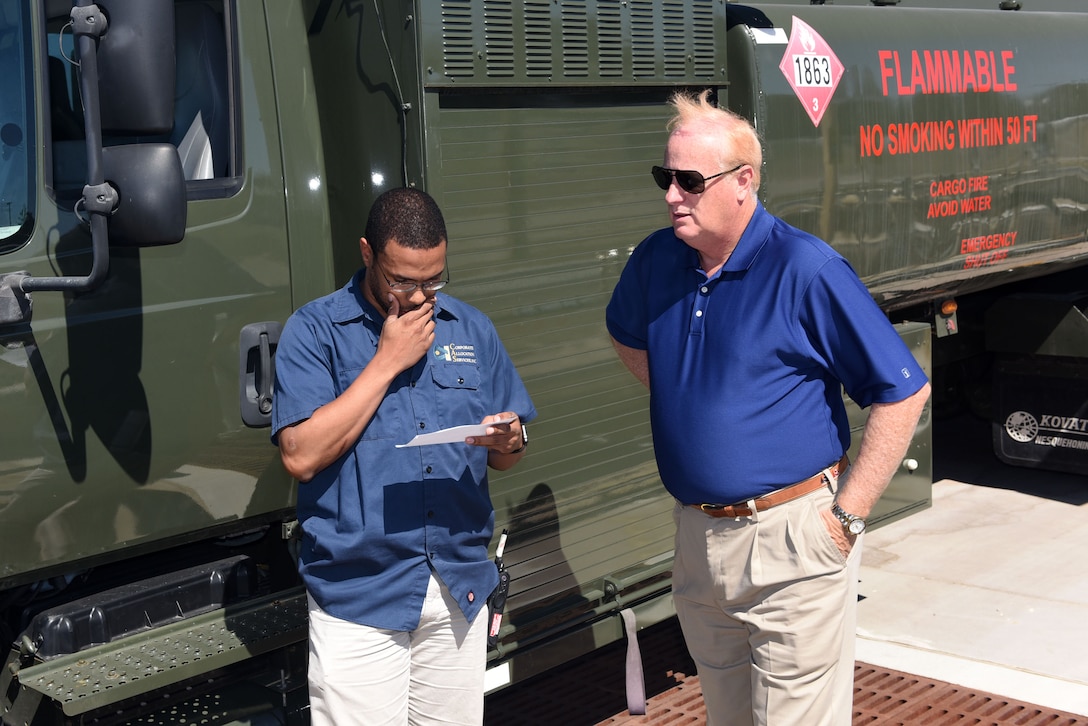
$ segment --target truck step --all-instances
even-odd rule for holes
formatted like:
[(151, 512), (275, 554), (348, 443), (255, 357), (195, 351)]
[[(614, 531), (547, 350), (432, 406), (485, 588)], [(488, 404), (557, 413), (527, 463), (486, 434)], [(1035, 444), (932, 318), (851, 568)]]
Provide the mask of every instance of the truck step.
[(198, 615), (191, 618), (21, 669), (18, 674), (19, 684), (61, 703), (65, 715), (74, 716), (254, 657), (305, 640), (307, 636), (307, 604), (305, 590), (299, 588)]

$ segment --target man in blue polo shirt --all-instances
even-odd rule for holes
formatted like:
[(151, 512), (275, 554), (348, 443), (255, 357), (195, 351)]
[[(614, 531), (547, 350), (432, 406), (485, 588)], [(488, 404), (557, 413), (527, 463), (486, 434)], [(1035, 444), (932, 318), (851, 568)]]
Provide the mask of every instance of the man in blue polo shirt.
[[(272, 431), (286, 469), (299, 480), (298, 513), (303, 533), (299, 566), (310, 600), (309, 692), (312, 724), (482, 724), (487, 625), (486, 603), (499, 578), (487, 555), (495, 518), (488, 490), (487, 468), (507, 470), (522, 457), (527, 441), (524, 424), (536, 411), (490, 320), (475, 308), (437, 292), (445, 283), (447, 235), (441, 212), (431, 197), (415, 189), (393, 189), (380, 196), (371, 209), (361, 247), (364, 266), (343, 289), (301, 307), (288, 320), (277, 349)], [(419, 434), (477, 422), (489, 425), (482, 434), (457, 443), (398, 448)]]
[[(663, 164), (652, 175), (664, 191), (672, 226), (649, 235), (632, 253), (606, 311), (607, 326), (621, 360), (649, 389), (652, 432), (661, 480), (677, 501), (674, 512), (677, 527), (673, 581), (674, 600), (687, 645), (696, 663), (711, 725), (850, 724), (859, 539), (866, 518), (903, 458), (929, 393), (927, 377), (846, 261), (828, 245), (770, 215), (757, 199), (762, 154), (757, 134), (745, 120), (710, 104), (706, 91), (698, 99), (678, 93)], [(849, 428), (841, 390), (871, 411), (856, 461), (848, 468)]]

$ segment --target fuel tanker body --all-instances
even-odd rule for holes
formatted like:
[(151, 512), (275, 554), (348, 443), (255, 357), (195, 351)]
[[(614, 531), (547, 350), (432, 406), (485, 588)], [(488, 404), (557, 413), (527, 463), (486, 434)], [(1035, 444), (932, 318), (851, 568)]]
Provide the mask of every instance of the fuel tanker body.
[(1088, 25), (1083, 4), (1034, 2), (1005, 3), (1006, 11), (987, 1), (949, 10), (945, 3), (904, 3), (892, 8), (841, 2), (824, 6), (764, 5), (741, 12), (729, 32), (728, 105), (754, 121), (765, 142), (764, 203), (787, 220), (821, 236), (846, 255), (893, 321), (925, 321), (933, 326), (934, 405), (940, 414), (966, 408), (991, 420), (995, 454), (1007, 463), (1088, 473), (1088, 275), (1088, 71), (1074, 49)]
[(762, 199), (771, 211), (824, 238), (847, 256), (937, 384), (932, 405), (874, 518), (887, 523), (930, 505), (932, 415), (966, 406), (993, 421), (996, 454), (1010, 463), (1084, 471), (1085, 269), (1088, 222), (1088, 73), (1075, 52), (1088, 24), (1078, 1), (906, 1), (878, 8), (862, 2), (741, 4), (712, 0), (530, 0), (515, 4), (476, 0), (246, 0), (0, 0), (0, 426), (0, 713), (5, 724), (134, 723), (198, 718), (205, 723), (304, 723), (306, 600), (296, 573), (295, 483), (284, 473), (267, 429), (278, 330), (294, 308), (343, 284), (359, 265), (358, 242), (371, 200), (390, 186), (417, 185), (434, 194), (448, 218), (452, 291), (491, 315), (540, 412), (526, 461), (491, 480), (497, 530), (510, 529), (504, 560), (512, 578), (500, 642), (489, 653), (489, 686), (502, 688), (624, 636), (624, 610), (643, 626), (671, 616), (672, 505), (656, 474), (643, 390), (616, 360), (602, 322), (605, 304), (632, 247), (668, 220), (648, 167), (660, 161), (672, 91), (714, 88), (719, 102), (752, 119), (765, 142)]

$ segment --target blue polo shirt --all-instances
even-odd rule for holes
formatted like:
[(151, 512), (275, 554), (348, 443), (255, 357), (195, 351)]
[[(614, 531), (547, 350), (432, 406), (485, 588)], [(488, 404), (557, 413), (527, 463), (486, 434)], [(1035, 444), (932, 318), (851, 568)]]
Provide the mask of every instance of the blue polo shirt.
[[(303, 533), (299, 569), (309, 592), (324, 611), (342, 619), (384, 629), (409, 630), (417, 628), (431, 567), (456, 599), (468, 621), (473, 620), (498, 582), (496, 569), (487, 556), (495, 519), (488, 488), (487, 449), (458, 443), (395, 449), (418, 434), (452, 426), (479, 423), (485, 416), (510, 410), (529, 422), (537, 413), (489, 318), (473, 307), (440, 293), (436, 297), (436, 339), (431, 352), (412, 368), (398, 375), (356, 445), (310, 481), (299, 485), (297, 510)], [(304, 420), (346, 390), (375, 354), (384, 318), (362, 295), (360, 271), (343, 289), (301, 307), (287, 322), (275, 353), (276, 375), (273, 403), (273, 442), (282, 428)]]
[(850, 446), (849, 424), (841, 395), (843, 389), (861, 406), (903, 400), (919, 390), (927, 380), (922, 369), (845, 259), (822, 241), (775, 218), (759, 204), (737, 246), (721, 270), (709, 279), (701, 269), (698, 254), (667, 228), (650, 235), (633, 251), (607, 307), (606, 322), (610, 335), (627, 347), (648, 351), (652, 435), (661, 478), (669, 492), (683, 503), (733, 503), (756, 497), (811, 476), (839, 459)]

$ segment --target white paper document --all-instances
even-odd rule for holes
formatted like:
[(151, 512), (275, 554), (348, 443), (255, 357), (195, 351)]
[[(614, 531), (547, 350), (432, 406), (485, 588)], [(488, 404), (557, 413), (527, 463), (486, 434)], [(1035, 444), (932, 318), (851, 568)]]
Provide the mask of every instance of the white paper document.
[(418, 435), (405, 444), (397, 444), (395, 448), (400, 448), (438, 444), (453, 443), (463, 443), (466, 437), (485, 436), (488, 428), (497, 425), (512, 423), (517, 417), (508, 417), (486, 424), (480, 424), (456, 426), (425, 434)]

